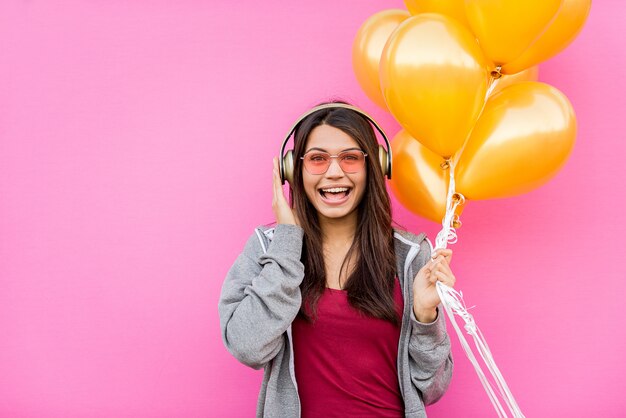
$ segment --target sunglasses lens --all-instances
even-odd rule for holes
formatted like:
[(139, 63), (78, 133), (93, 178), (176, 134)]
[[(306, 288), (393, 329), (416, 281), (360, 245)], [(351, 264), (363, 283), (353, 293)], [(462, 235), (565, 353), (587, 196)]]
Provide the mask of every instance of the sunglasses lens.
[(309, 173), (314, 174), (322, 174), (327, 171), (330, 164), (330, 155), (326, 153), (318, 152), (307, 153), (304, 159), (305, 168)]
[(363, 168), (365, 159), (363, 153), (359, 151), (347, 151), (339, 154), (339, 162), (341, 167), (344, 172), (350, 173), (354, 173), (359, 171)]

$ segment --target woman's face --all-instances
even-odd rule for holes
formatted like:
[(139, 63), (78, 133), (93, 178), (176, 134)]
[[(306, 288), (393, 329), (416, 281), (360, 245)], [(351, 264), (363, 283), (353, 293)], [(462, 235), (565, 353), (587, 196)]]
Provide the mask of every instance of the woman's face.
[[(338, 158), (330, 158), (331, 163), (326, 172), (322, 174), (310, 174), (303, 165), (303, 180), (305, 192), (309, 200), (316, 209), (320, 218), (339, 220), (348, 216), (356, 216), (356, 210), (364, 194), (366, 182), (366, 170), (365, 163), (357, 173), (345, 173), (340, 166)], [(319, 125), (311, 131), (308, 138), (305, 153), (313, 151), (323, 151), (333, 156), (347, 150), (360, 150), (358, 143), (349, 135), (337, 128), (327, 125)]]

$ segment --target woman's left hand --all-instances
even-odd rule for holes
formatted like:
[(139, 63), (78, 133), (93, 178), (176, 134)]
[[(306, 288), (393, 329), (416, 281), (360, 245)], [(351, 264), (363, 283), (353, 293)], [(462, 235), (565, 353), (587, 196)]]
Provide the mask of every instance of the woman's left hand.
[(413, 308), (416, 319), (420, 322), (428, 323), (434, 321), (437, 316), (437, 305), (441, 302), (436, 289), (436, 282), (440, 281), (444, 284), (453, 288), (456, 281), (455, 277), (450, 268), (450, 264), (452, 256), (452, 250), (448, 249), (439, 249), (432, 254), (431, 260), (422, 267), (417, 274), (414, 280), (413, 287)]

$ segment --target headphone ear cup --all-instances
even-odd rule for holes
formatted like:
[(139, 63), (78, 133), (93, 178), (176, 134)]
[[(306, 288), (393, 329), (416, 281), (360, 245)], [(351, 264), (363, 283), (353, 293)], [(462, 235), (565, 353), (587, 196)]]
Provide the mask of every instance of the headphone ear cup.
[(283, 185), (287, 181), (291, 185), (293, 181), (294, 164), (293, 157), (293, 151), (289, 150), (283, 157), (283, 171), (281, 174), (281, 180)]
[(388, 154), (384, 147), (381, 145), (379, 145), (378, 150), (378, 154), (379, 162), (381, 166), (383, 174), (383, 175), (389, 179), (391, 174), (389, 168)]

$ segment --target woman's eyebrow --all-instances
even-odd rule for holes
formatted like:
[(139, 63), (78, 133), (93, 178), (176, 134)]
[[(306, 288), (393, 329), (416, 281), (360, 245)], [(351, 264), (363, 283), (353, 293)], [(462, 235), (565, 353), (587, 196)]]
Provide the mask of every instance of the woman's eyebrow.
[[(307, 153), (311, 151), (317, 151), (328, 152), (327, 150), (317, 147), (313, 147), (309, 149), (304, 152)], [(350, 148), (344, 149), (339, 152), (341, 152), (355, 150), (363, 151), (358, 147), (352, 147)]]

